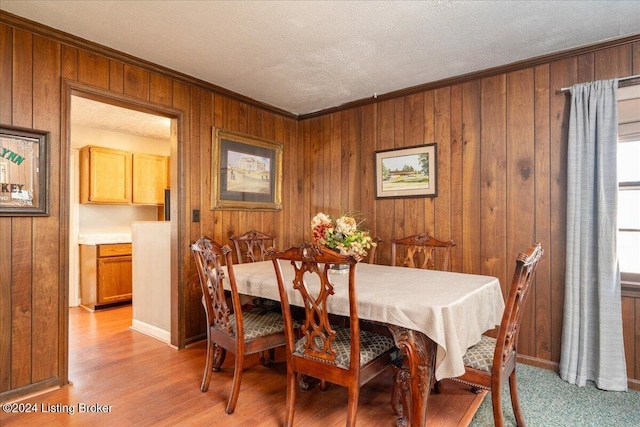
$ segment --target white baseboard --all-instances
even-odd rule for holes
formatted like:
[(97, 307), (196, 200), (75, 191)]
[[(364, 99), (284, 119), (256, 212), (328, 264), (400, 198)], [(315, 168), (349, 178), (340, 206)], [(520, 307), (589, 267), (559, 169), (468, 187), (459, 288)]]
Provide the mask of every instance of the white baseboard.
[(170, 343), (171, 336), (169, 331), (166, 331), (150, 324), (133, 319), (132, 322), (131, 329), (157, 339), (166, 343)]

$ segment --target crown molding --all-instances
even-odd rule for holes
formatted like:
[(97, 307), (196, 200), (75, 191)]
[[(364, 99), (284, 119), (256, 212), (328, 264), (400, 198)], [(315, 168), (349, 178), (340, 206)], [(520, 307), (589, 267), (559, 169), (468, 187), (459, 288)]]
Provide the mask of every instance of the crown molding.
[(609, 40), (549, 54), (508, 64), (436, 81), (381, 94), (377, 94), (375, 98), (371, 97), (353, 101), (334, 107), (298, 116), (298, 120), (304, 120), (367, 105), (373, 104), (378, 102), (410, 95), (417, 93), (460, 84), (467, 82), (536, 66), (610, 48), (640, 42), (640, 33)]
[(226, 96), (237, 101), (251, 105), (281, 116), (299, 121), (322, 116), (387, 100), (410, 95), (421, 92), (459, 84), (500, 74), (512, 72), (518, 70), (619, 46), (640, 42), (640, 33), (583, 46), (491, 68), (418, 85), (362, 99), (351, 101), (341, 105), (305, 114), (298, 115), (251, 98), (221, 87), (107, 47), (24, 18), (0, 10), (0, 22), (16, 28), (35, 33), (63, 44), (82, 49), (116, 60), (137, 66), (148, 71), (166, 76), (186, 84)]
[(79, 37), (18, 16), (5, 11), (0, 10), (0, 22), (12, 27), (37, 34), (65, 45), (84, 50), (115, 60), (130, 64), (150, 72), (168, 77), (180, 82), (222, 95), (243, 103), (295, 120), (298, 116), (292, 113), (221, 87), (176, 71), (99, 44)]

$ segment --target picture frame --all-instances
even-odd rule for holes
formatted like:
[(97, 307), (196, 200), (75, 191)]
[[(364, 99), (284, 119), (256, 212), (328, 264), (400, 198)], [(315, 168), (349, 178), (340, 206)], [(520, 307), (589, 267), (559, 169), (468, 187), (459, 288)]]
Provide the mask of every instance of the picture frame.
[(424, 197), (437, 197), (437, 143), (375, 151), (376, 199), (385, 198)]
[(49, 216), (48, 197), (48, 166), (49, 132), (5, 125), (0, 125), (0, 216)]
[(211, 210), (282, 210), (282, 171), (283, 147), (280, 143), (236, 132), (221, 129), (213, 127), (212, 156), (212, 187)]

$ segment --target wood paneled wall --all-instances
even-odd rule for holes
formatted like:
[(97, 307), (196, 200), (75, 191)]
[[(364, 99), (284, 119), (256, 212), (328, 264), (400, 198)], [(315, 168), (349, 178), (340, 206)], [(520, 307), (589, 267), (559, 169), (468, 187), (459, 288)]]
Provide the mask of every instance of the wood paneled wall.
[[(285, 247), (310, 237), (309, 221), (316, 212), (363, 211), (373, 232), (383, 238), (377, 261), (389, 263), (389, 238), (424, 231), (457, 241), (453, 259), (454, 270), (498, 275), (504, 285), (512, 269), (516, 253), (534, 241), (541, 241), (546, 251), (527, 311), (520, 349), (523, 354), (552, 365), (559, 360), (564, 276), (565, 139), (567, 116), (566, 95), (555, 95), (556, 89), (581, 81), (640, 73), (640, 40), (606, 50), (580, 51), (580, 55), (434, 89), (300, 121), (294, 117), (182, 75), (7, 14), (0, 11), (0, 123), (50, 131), (50, 217), (0, 217), (0, 402), (67, 382), (68, 200), (68, 150), (64, 93), (65, 81), (81, 84), (123, 100), (135, 100), (149, 108), (169, 108), (180, 113), (178, 158), (171, 161), (177, 176), (178, 209), (178, 282), (172, 296), (173, 312), (178, 312), (176, 344), (180, 347), (203, 336), (204, 316), (188, 243), (205, 233), (220, 241), (253, 228), (277, 235), (277, 246)], [(212, 125), (284, 143), (283, 211), (279, 212), (210, 211), (211, 129)], [(426, 143), (438, 142), (438, 197), (376, 200), (374, 193), (374, 150)], [(629, 378), (640, 379), (640, 299), (633, 293), (622, 300)], [(201, 210), (201, 221), (191, 223), (191, 210)]]
[[(254, 229), (276, 236), (276, 244), (280, 245), (289, 244), (293, 239), (299, 240), (303, 237), (293, 231), (295, 222), (286, 205), (297, 198), (291, 188), (294, 182), (290, 177), (295, 176), (289, 170), (296, 161), (296, 121), (260, 109), (217, 94), (207, 93), (201, 90), (193, 90), (191, 96), (191, 101), (188, 108), (192, 119), (190, 140), (185, 157), (185, 179), (187, 199), (184, 205), (188, 207), (185, 218), (191, 220), (191, 210), (200, 209), (200, 223), (189, 223), (184, 242), (179, 243), (185, 245), (190, 241), (194, 241), (203, 234), (207, 234), (217, 241), (230, 244), (229, 237)], [(284, 173), (283, 196), (285, 207), (282, 211), (275, 212), (229, 211), (211, 211), (211, 146), (213, 126), (244, 133), (282, 143), (284, 147), (283, 154)], [(184, 280), (185, 328), (184, 336), (186, 343), (203, 338), (205, 320), (201, 300), (201, 291), (190, 252), (186, 252), (182, 261), (188, 272)]]
[[(390, 238), (425, 232), (444, 240), (452, 239), (457, 242), (452, 261), (454, 271), (498, 276), (504, 289), (510, 282), (517, 254), (534, 242), (541, 242), (546, 252), (537, 270), (536, 284), (527, 305), (520, 337), (519, 352), (532, 363), (552, 367), (559, 363), (564, 299), (566, 191), (566, 148), (568, 116), (568, 97), (556, 90), (580, 82), (640, 74), (640, 41), (626, 45), (591, 51), (575, 56), (378, 102), (304, 120), (300, 122), (298, 139), (304, 150), (305, 194), (309, 194), (296, 216), (308, 220), (318, 211), (336, 215), (346, 212), (362, 212), (372, 233), (383, 240), (377, 251), (377, 262), (390, 264)], [(374, 151), (432, 142), (438, 143), (438, 195), (434, 198), (375, 199)], [(623, 297), (623, 316), (628, 374), (640, 386), (640, 297), (632, 292)]]
[[(0, 217), (0, 402), (67, 382), (67, 337), (66, 320), (68, 281), (68, 186), (69, 148), (66, 137), (65, 86), (88, 87), (122, 102), (144, 103), (145, 108), (162, 110), (169, 108), (180, 113), (178, 158), (175, 162), (178, 195), (179, 240), (175, 243), (179, 248), (178, 268), (181, 273), (172, 300), (179, 314), (174, 343), (180, 347), (204, 336), (204, 314), (188, 244), (204, 234), (226, 243), (230, 235), (254, 228), (277, 235), (279, 245), (302, 239), (297, 219), (286, 209), (280, 212), (210, 211), (212, 125), (284, 143), (286, 169), (296, 165), (299, 154), (295, 144), (297, 124), (296, 118), (211, 88), (194, 79), (140, 61), (83, 41), (70, 40), (67, 36), (0, 11), (0, 124), (50, 131), (49, 217)], [(285, 171), (284, 201), (289, 205), (302, 193), (298, 183), (293, 177), (300, 171)], [(201, 222), (191, 223), (192, 209), (201, 210)]]

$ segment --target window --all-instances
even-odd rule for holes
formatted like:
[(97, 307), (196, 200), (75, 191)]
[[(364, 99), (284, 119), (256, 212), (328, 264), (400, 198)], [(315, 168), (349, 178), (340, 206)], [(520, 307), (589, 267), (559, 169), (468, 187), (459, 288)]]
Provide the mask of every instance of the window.
[(619, 123), (618, 136), (619, 136), (617, 161), (618, 181), (618, 256), (622, 282), (640, 286), (640, 84), (618, 89), (618, 113)]
[(618, 204), (618, 255), (622, 281), (640, 283), (640, 139), (633, 141), (620, 141), (618, 147), (618, 179), (619, 183)]

